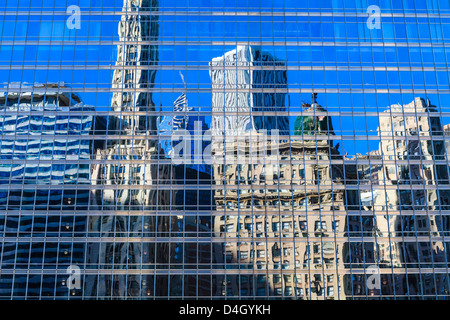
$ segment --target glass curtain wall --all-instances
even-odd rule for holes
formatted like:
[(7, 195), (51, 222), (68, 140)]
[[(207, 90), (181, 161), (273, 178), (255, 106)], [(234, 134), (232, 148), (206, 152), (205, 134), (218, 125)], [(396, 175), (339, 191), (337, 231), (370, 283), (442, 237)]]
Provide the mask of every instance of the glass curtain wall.
[(450, 223), (450, 98), (449, 83), (450, 37), (450, 2), (446, 0), (329, 0), (311, 1), (289, 0), (0, 0), (0, 299), (250, 299), (339, 300), (368, 299), (449, 299)]

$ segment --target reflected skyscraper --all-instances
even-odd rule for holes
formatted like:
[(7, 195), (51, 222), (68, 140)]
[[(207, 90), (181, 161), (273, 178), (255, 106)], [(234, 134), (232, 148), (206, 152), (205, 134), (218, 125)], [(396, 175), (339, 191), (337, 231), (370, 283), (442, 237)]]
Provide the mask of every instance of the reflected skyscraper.
[(34, 84), (15, 83), (8, 86), (0, 95), (1, 116), (0, 121), (1, 146), (0, 151), (0, 211), (0, 226), (4, 239), (2, 246), (2, 263), (0, 296), (5, 297), (27, 297), (80, 296), (81, 290), (69, 291), (65, 285), (67, 268), (72, 264), (84, 265), (86, 244), (79, 240), (87, 234), (87, 214), (74, 214), (74, 210), (86, 211), (89, 206), (89, 162), (93, 147), (92, 137), (95, 117), (88, 114), (94, 108), (84, 105), (80, 98), (62, 83)]
[[(170, 189), (156, 188), (171, 181), (170, 165), (158, 165), (158, 159), (164, 159), (164, 153), (154, 136), (157, 132), (156, 117), (147, 114), (155, 110), (150, 89), (153, 88), (156, 70), (149, 67), (156, 65), (158, 60), (158, 46), (139, 43), (148, 43), (158, 38), (158, 1), (144, 1), (124, 0), (122, 19), (119, 25), (119, 38), (128, 44), (118, 46), (118, 56), (112, 86), (116, 90), (112, 99), (112, 109), (120, 115), (110, 117), (108, 131), (112, 137), (107, 142), (104, 149), (98, 149), (96, 153), (96, 163), (93, 167), (91, 182), (99, 188), (93, 189), (91, 209), (101, 211), (102, 215), (91, 218), (89, 226), (90, 230), (103, 240), (92, 243), (89, 250), (89, 265), (98, 270), (98, 275), (87, 276), (86, 285), (86, 296), (97, 297), (116, 297), (120, 298), (146, 296), (150, 297), (168, 295), (168, 276), (155, 276), (155, 269), (167, 269), (174, 252), (174, 245), (162, 240), (177, 230), (176, 217), (157, 215), (158, 212), (170, 209), (172, 198)], [(146, 12), (140, 17), (136, 12)], [(132, 272), (144, 269), (148, 272)], [(113, 270), (102, 273), (105, 268)]]

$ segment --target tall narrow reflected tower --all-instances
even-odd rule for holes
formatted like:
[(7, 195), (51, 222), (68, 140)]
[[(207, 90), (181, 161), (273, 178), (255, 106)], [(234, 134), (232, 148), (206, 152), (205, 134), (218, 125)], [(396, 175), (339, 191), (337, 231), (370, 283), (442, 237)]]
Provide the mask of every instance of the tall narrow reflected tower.
[(147, 113), (155, 110), (151, 90), (154, 85), (156, 70), (152, 69), (158, 62), (158, 46), (147, 44), (158, 38), (158, 16), (150, 14), (158, 9), (158, 1), (146, 0), (124, 0), (122, 19), (119, 25), (119, 36), (122, 43), (118, 47), (118, 55), (112, 86), (114, 93), (112, 99), (112, 109), (117, 114), (109, 119), (109, 135), (115, 138), (109, 139), (103, 150), (97, 150), (96, 162), (92, 170), (92, 182), (100, 187), (93, 191), (93, 207), (102, 212), (102, 216), (91, 220), (90, 228), (102, 238), (102, 245), (95, 243), (90, 249), (91, 263), (101, 269), (105, 267), (113, 269), (104, 274), (99, 270), (96, 280), (86, 282), (90, 296), (99, 298), (108, 297), (120, 298), (145, 296), (151, 297), (168, 295), (168, 276), (156, 276), (156, 270), (167, 269), (174, 251), (167, 242), (157, 241), (170, 236), (176, 225), (176, 219), (158, 215), (158, 211), (168, 209), (171, 201), (170, 190), (161, 185), (170, 183), (170, 166), (161, 164), (156, 161), (164, 155), (155, 137), (156, 131), (156, 116)]
[(116, 66), (113, 77), (112, 86), (114, 92), (112, 100), (112, 111), (123, 113), (116, 120), (111, 122), (111, 130), (121, 130), (127, 134), (139, 132), (156, 132), (156, 117), (143, 114), (147, 111), (155, 111), (152, 93), (149, 89), (153, 89), (156, 71), (152, 66), (158, 65), (158, 46), (147, 44), (158, 39), (159, 32), (158, 15), (147, 14), (158, 11), (158, 0), (124, 0), (123, 12), (118, 31), (121, 45), (118, 45)]

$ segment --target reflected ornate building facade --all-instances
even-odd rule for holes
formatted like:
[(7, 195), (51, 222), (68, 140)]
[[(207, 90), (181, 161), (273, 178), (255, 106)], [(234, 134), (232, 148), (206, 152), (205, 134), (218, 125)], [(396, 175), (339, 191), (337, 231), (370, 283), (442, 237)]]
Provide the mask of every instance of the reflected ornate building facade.
[(445, 157), (446, 152), (443, 139), (433, 140), (433, 136), (443, 137), (443, 128), (435, 106), (420, 97), (405, 106), (393, 105), (380, 116), (379, 134), (381, 138), (380, 150), (364, 158), (373, 164), (360, 167), (360, 173), (371, 186), (362, 196), (362, 203), (366, 211), (372, 211), (373, 215), (366, 216), (366, 220), (370, 220), (373, 229), (368, 231), (376, 240), (361, 250), (359, 258), (366, 263), (373, 261), (379, 275), (381, 287), (366, 289), (366, 277), (361, 277), (362, 281), (353, 282), (353, 295), (376, 296), (382, 295), (397, 296), (433, 296), (448, 293), (448, 279), (444, 264), (447, 254), (442, 237), (445, 233), (447, 217), (442, 215), (448, 208), (448, 189), (439, 190), (435, 186), (448, 185), (448, 166), (439, 164)]
[[(300, 137), (292, 140), (273, 132), (269, 139), (265, 132), (250, 132), (234, 140), (227, 138), (213, 140), (213, 157), (219, 164), (214, 164), (214, 178), (217, 189), (215, 199), (219, 215), (215, 217), (214, 229), (216, 238), (224, 240), (222, 247), (217, 246), (216, 260), (227, 270), (226, 276), (220, 279), (221, 295), (242, 297), (263, 296), (282, 297), (294, 299), (345, 299), (344, 282), (345, 232), (348, 200), (352, 201), (344, 189), (345, 177), (343, 158), (336, 149), (331, 138), (334, 134), (330, 118), (319, 113), (327, 111), (316, 102), (311, 105), (305, 105), (307, 115), (297, 118), (296, 134)], [(341, 165), (330, 165), (332, 159), (341, 161)]]

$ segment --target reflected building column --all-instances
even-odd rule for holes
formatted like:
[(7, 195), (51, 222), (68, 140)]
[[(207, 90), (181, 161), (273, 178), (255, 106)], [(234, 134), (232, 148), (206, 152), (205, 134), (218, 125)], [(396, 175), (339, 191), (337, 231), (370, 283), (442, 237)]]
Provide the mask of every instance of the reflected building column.
[[(158, 1), (150, 0), (124, 0), (119, 32), (120, 41), (124, 43), (118, 46), (117, 68), (114, 73), (112, 87), (115, 91), (112, 98), (112, 109), (116, 114), (109, 118), (108, 134), (110, 138), (105, 149), (96, 151), (96, 163), (92, 170), (92, 181), (101, 188), (93, 191), (91, 208), (102, 212), (101, 216), (90, 220), (91, 231), (98, 234), (102, 239), (101, 243), (93, 243), (90, 251), (91, 267), (98, 268), (97, 280), (90, 281), (86, 290), (86, 296), (102, 298), (150, 297), (165, 296), (169, 295), (169, 274), (163, 270), (169, 270), (170, 257), (174, 254), (173, 245), (160, 239), (169, 238), (177, 229), (176, 218), (157, 213), (170, 210), (172, 198), (170, 188), (171, 174), (170, 165), (159, 164), (157, 160), (165, 158), (156, 136), (157, 132), (156, 117), (145, 113), (155, 111), (152, 95), (156, 70), (151, 67), (158, 64), (158, 46), (147, 43), (158, 40), (158, 15), (146, 14), (158, 11)], [(147, 12), (140, 16), (139, 12)]]

